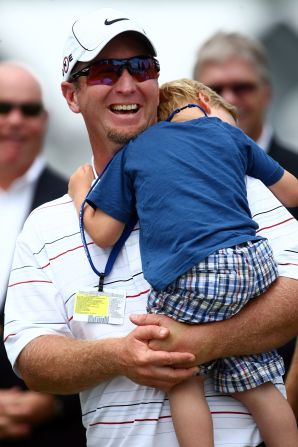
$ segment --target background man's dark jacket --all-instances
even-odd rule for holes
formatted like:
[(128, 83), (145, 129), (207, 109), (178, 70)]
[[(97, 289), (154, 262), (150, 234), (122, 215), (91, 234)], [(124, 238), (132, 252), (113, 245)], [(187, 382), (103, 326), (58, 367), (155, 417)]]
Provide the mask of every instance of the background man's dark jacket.
[[(0, 447), (64, 447), (68, 446), (75, 447), (86, 447), (86, 442), (85, 431), (82, 425), (81, 409), (78, 395), (73, 395), (69, 396), (56, 396), (59, 403), (60, 411), (54, 419), (34, 429), (33, 435), (28, 440), (12, 441), (5, 441), (0, 439)], [(41, 174), (37, 182), (31, 206), (30, 212), (39, 205), (57, 198), (63, 195), (67, 192), (67, 181), (62, 177), (49, 168), (45, 168)], [(26, 385), (15, 375), (8, 360), (1, 335), (0, 348), (0, 388), (9, 388), (17, 386), (23, 389), (27, 389)], [(1, 324), (3, 324), (3, 307), (0, 314)]]

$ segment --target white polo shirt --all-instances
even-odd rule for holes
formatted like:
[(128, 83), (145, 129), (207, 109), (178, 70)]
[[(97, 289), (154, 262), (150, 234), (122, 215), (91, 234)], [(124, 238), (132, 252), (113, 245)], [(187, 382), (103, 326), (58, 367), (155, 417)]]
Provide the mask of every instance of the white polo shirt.
[[(125, 335), (134, 328), (128, 319), (131, 313), (145, 313), (149, 284), (143, 279), (139, 249), (139, 233), (137, 228), (132, 232), (116, 261), (111, 273), (104, 282), (110, 288), (125, 289), (127, 293), (124, 324), (114, 325), (74, 321), (74, 298), (77, 291), (88, 288), (97, 289), (98, 278), (91, 268), (85, 255), (80, 235), (77, 215), (71, 199), (66, 195), (59, 199), (41, 206), (30, 215), (18, 240), (10, 281), (6, 309), (5, 344), (13, 366), (22, 349), (33, 339), (42, 335), (51, 334), (90, 340)], [(83, 423), (87, 430), (88, 447), (122, 447), (178, 447), (169, 407), (167, 396), (161, 391), (134, 383), (125, 377), (118, 377), (81, 393)], [(248, 197), (253, 216), (260, 226), (259, 233), (268, 238), (279, 266), (280, 275), (298, 279), (298, 246), (297, 242), (298, 224), (263, 184), (254, 179), (248, 179)], [(257, 427), (247, 409), (229, 395), (215, 393), (210, 378), (205, 385), (207, 399), (213, 419), (215, 447), (256, 447), (261, 441)], [(98, 248), (87, 236), (87, 241), (92, 259), (98, 270), (104, 269), (109, 251)], [(279, 386), (284, 389), (281, 378)]]

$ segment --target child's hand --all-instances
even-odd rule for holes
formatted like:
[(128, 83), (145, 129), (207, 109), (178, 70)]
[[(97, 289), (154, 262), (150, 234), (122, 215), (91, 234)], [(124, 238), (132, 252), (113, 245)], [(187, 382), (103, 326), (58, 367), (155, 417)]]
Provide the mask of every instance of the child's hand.
[(93, 180), (94, 180), (94, 176), (93, 171), (91, 165), (86, 164), (78, 168), (70, 178), (68, 188), (68, 193), (73, 200), (75, 204), (77, 211), (79, 212), (80, 207), (86, 195), (89, 191)]
[(68, 188), (68, 194), (74, 199), (79, 192), (80, 194), (82, 190), (88, 192), (91, 186), (91, 184), (94, 178), (93, 171), (91, 166), (86, 164), (79, 167), (70, 178)]

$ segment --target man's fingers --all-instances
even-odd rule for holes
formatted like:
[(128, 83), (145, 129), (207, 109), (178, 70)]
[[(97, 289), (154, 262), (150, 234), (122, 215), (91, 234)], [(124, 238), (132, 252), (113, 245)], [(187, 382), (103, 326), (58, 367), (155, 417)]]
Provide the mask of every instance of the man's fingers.
[(167, 346), (167, 344), (166, 343), (163, 349), (163, 347), (162, 340), (159, 340), (155, 338), (155, 339), (150, 340), (149, 344), (149, 348), (156, 351), (157, 350), (159, 351), (164, 349), (165, 350)]
[(10, 417), (6, 416), (1, 416), (0, 419), (0, 440), (3, 439), (12, 439), (26, 436), (30, 433), (31, 429), (29, 425), (24, 423), (17, 423), (13, 421)]
[(146, 326), (141, 326), (136, 328), (133, 333), (134, 333), (134, 337), (142, 341), (147, 341), (153, 339), (162, 339), (166, 338), (169, 334), (169, 330), (167, 328), (161, 327), (154, 325), (150, 325)]
[(167, 352), (168, 356), (169, 354), (170, 359), (168, 364), (177, 368), (181, 366), (186, 367), (191, 367), (196, 366), (196, 360), (195, 356), (191, 353), (175, 352)]
[(31, 427), (27, 424), (21, 423), (16, 423), (18, 424), (13, 424), (8, 427), (6, 431), (6, 436), (8, 439), (21, 438), (25, 437), (29, 435), (31, 431)]
[(28, 407), (22, 403), (13, 403), (6, 406), (6, 414), (15, 422), (24, 422), (24, 419), (26, 419), (28, 415)]
[(173, 366), (178, 367), (182, 365), (185, 367), (190, 367), (194, 366), (195, 359), (194, 355), (190, 353), (172, 352), (160, 351), (156, 351), (148, 350), (147, 354), (146, 363), (154, 365), (163, 366)]
[(154, 366), (146, 369), (142, 375), (142, 380), (135, 380), (139, 383), (142, 383), (148, 386), (154, 387), (166, 392), (168, 391), (176, 385), (190, 378), (199, 371), (197, 367), (193, 368), (185, 369), (176, 369), (169, 367), (158, 367)]
[(148, 325), (153, 325), (162, 326), (162, 322), (164, 318), (164, 316), (163, 315), (153, 314), (133, 314), (131, 315), (130, 316), (130, 320), (135, 324), (139, 326)]

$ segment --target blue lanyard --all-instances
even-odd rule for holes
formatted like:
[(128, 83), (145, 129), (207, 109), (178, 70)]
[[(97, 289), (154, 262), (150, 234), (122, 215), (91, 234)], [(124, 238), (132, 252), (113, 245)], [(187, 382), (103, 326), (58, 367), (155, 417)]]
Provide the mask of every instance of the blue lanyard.
[[(105, 268), (103, 272), (98, 271), (93, 262), (90, 254), (86, 239), (84, 228), (83, 216), (84, 212), (84, 207), (86, 203), (87, 195), (81, 206), (79, 216), (79, 221), (81, 237), (86, 255), (90, 265), (95, 274), (99, 276), (99, 281), (98, 290), (99, 292), (103, 291), (103, 286), (104, 278), (109, 275), (112, 269), (118, 255), (137, 222), (137, 217), (131, 218), (129, 222), (127, 223), (121, 236), (112, 249), (107, 262)], [(106, 165), (106, 166), (101, 174), (95, 181), (91, 187), (89, 192), (94, 188), (108, 167), (111, 161)]]

